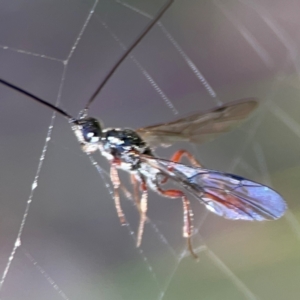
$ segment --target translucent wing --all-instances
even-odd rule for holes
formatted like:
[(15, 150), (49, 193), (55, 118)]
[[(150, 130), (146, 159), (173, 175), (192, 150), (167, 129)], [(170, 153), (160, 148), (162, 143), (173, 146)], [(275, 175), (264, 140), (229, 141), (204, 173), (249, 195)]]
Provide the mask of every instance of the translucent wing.
[(253, 97), (232, 102), (228, 104), (206, 112), (201, 112), (167, 123), (160, 124), (138, 129), (136, 131), (149, 145), (156, 146), (160, 145), (167, 146), (175, 142), (186, 141), (196, 143), (202, 143), (214, 139), (217, 135), (230, 130), (239, 124), (243, 120), (257, 107), (258, 103)]
[(274, 220), (279, 218), (283, 215), (287, 208), (286, 204), (280, 194), (268, 187), (235, 175), (199, 168), (191, 167), (161, 159), (153, 158), (142, 158), (153, 167), (159, 169), (162, 173), (178, 183), (202, 202), (211, 212), (229, 219), (254, 220), (258, 221), (269, 220)]

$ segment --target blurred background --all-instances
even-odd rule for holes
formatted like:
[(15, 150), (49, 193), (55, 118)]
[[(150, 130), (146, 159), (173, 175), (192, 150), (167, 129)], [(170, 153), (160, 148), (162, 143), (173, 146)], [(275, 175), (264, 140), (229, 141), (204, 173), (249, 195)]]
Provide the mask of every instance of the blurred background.
[[(300, 217), (299, 213), (300, 177), (300, 39), (299, 2), (270, 0), (190, 1), (177, 0), (111, 79), (91, 107), (90, 114), (101, 119), (107, 127), (122, 127), (137, 128), (167, 121), (246, 97), (257, 97), (261, 104), (254, 114), (239, 128), (204, 145), (177, 144), (169, 148), (157, 148), (157, 156), (167, 158), (179, 148), (188, 149), (208, 168), (237, 174), (273, 187), (286, 199), (289, 209), (283, 218), (277, 221), (258, 223), (226, 220), (210, 213), (195, 199), (191, 197), (196, 232), (193, 241), (199, 256), (198, 264), (186, 251), (185, 241), (182, 237), (182, 205), (180, 200), (168, 199), (149, 192), (149, 221), (146, 226), (141, 247), (135, 248), (135, 237), (138, 224), (138, 214), (132, 202), (122, 196), (122, 204), (129, 226), (120, 226), (105, 173), (100, 173), (81, 150), (67, 121), (47, 108), (4, 86), (0, 86), (1, 103), (0, 116), (0, 296), (2, 300), (23, 299), (88, 299), (159, 300), (182, 299), (300, 299)], [(159, 0), (127, 1), (101, 0), (45, 1), (6, 0), (0, 2), (0, 77), (62, 108), (75, 117), (113, 65), (165, 2)], [(94, 158), (104, 171), (108, 171), (108, 164), (98, 153)], [(122, 182), (131, 190), (127, 174), (121, 174)]]

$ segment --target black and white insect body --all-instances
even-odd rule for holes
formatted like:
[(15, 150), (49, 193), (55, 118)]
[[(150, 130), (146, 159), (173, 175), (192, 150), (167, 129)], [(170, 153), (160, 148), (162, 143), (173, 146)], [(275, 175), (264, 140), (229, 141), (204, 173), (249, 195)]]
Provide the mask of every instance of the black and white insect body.
[(116, 165), (116, 167), (127, 171), (133, 171), (140, 168), (140, 162), (139, 155), (145, 155), (152, 156), (152, 152), (151, 149), (143, 139), (139, 135), (136, 131), (128, 128), (123, 129), (119, 128), (109, 128), (103, 129), (102, 123), (95, 118), (87, 116), (86, 109), (80, 112), (78, 119), (70, 119), (69, 121), (83, 151), (88, 154), (94, 153), (95, 151), (99, 150), (103, 156), (107, 158), (111, 163)]
[(150, 148), (147, 144), (134, 130), (126, 128), (125, 129), (115, 128), (110, 128), (103, 130), (100, 149), (102, 155), (111, 161), (116, 163), (120, 162), (120, 168), (125, 170), (132, 171), (136, 170), (140, 168), (140, 160), (139, 156), (143, 154), (151, 156), (152, 152)]

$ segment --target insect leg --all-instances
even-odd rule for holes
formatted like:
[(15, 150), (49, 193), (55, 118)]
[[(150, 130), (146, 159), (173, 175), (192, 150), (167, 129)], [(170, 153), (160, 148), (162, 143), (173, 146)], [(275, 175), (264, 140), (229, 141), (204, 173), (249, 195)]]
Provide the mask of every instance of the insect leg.
[[(203, 167), (190, 152), (186, 151), (188, 150), (181, 149), (181, 150), (176, 151), (173, 155), (170, 160), (173, 162), (178, 163), (182, 158), (184, 156), (191, 162), (193, 166), (202, 167)], [(164, 184), (168, 181), (168, 177), (167, 176), (159, 183)], [(172, 167), (171, 165), (168, 169), (171, 171), (172, 171)]]
[(140, 186), (142, 193), (142, 195), (140, 199), (139, 192), (139, 183), (136, 177), (136, 175), (131, 174), (131, 181), (133, 186), (134, 196), (134, 200), (140, 215), (140, 220), (137, 237), (137, 247), (139, 247), (141, 243), (144, 229), (144, 225), (147, 220), (146, 211), (147, 213), (147, 196), (148, 198), (147, 186), (144, 178), (142, 176), (141, 180), (142, 182)]
[(142, 195), (140, 200), (139, 203), (140, 220), (139, 225), (137, 237), (137, 247), (139, 247), (141, 245), (142, 237), (144, 229), (144, 226), (147, 219), (147, 216), (146, 216), (148, 205), (147, 207), (148, 197), (147, 185), (145, 180), (144, 177), (141, 176), (142, 181), (141, 184)]
[(140, 211), (140, 200), (139, 191), (138, 180), (136, 179), (136, 175), (132, 174), (130, 176), (131, 182), (133, 186), (133, 195), (135, 203), (139, 211)]
[(171, 158), (171, 161), (178, 163), (182, 158), (184, 156), (191, 162), (193, 166), (202, 167), (203, 167), (190, 152), (186, 151), (188, 150), (181, 149), (181, 150), (176, 151)]
[(118, 175), (117, 168), (113, 165), (111, 165), (110, 172), (110, 176), (114, 189), (114, 197), (115, 205), (117, 212), (119, 218), (122, 225), (124, 225), (126, 222), (124, 214), (121, 207), (120, 201), (119, 190), (120, 184), (120, 180)]
[(161, 188), (156, 184), (155, 188), (158, 193), (166, 197), (171, 198), (177, 198), (181, 197), (182, 198), (183, 208), (183, 235), (187, 240), (187, 242), (188, 248), (192, 256), (196, 259), (198, 259), (198, 257), (194, 251), (192, 245), (191, 241), (191, 237), (193, 232), (193, 227), (192, 223), (193, 219), (193, 214), (192, 210), (190, 206), (190, 202), (183, 192), (179, 190), (172, 189), (166, 190), (164, 190)]

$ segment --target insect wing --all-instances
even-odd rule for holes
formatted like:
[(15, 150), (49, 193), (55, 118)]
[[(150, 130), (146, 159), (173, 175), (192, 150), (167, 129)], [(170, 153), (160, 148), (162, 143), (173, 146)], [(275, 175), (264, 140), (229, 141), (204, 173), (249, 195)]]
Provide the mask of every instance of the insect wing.
[(233, 219), (254, 220), (258, 221), (269, 220), (274, 220), (280, 218), (284, 213), (287, 207), (285, 202), (279, 193), (268, 187), (232, 174), (221, 173), (216, 171), (204, 170), (189, 178), (190, 185), (191, 183), (193, 190), (203, 193), (201, 198), (208, 209), (213, 212), (226, 218)]
[(147, 127), (136, 130), (139, 135), (151, 146), (168, 146), (176, 142), (185, 141), (199, 144), (213, 139), (220, 134), (228, 131), (239, 124), (257, 107), (258, 103), (253, 97), (232, 102), (228, 104), (203, 113), (203, 112), (198, 113), (170, 122)]
[(148, 163), (152, 166), (158, 168), (162, 173), (178, 183), (197, 198), (212, 212), (229, 219), (254, 220), (258, 221), (269, 220), (274, 220), (279, 218), (283, 215), (287, 208), (286, 204), (281, 195), (272, 189), (263, 185), (246, 179), (239, 176), (206, 169), (191, 167), (165, 160), (159, 159), (148, 159)]

